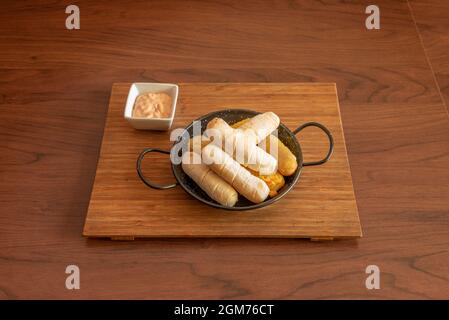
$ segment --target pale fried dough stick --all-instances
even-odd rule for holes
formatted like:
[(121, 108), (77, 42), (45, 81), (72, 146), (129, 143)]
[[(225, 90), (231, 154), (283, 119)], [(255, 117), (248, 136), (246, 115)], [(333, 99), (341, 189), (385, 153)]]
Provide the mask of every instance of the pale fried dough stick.
[(256, 145), (255, 136), (250, 136), (254, 133), (250, 130), (244, 130), (234, 129), (230, 126), (222, 118), (215, 118), (207, 124), (207, 134), (211, 130), (215, 130), (214, 135), (219, 137), (218, 142), (219, 147), (221, 147), (233, 157), (239, 163), (263, 175), (269, 175), (274, 174), (277, 170), (277, 160), (272, 156)]
[[(206, 164), (200, 163), (201, 159), (201, 155), (191, 152), (185, 152), (182, 157), (182, 168), (187, 175), (194, 180), (197, 185), (209, 195), (212, 199), (225, 206), (232, 207), (234, 206), (238, 199), (238, 195), (234, 188), (225, 181), (209, 168)], [(192, 161), (195, 156), (197, 161)]]
[(253, 175), (230, 156), (220, 148), (213, 144), (210, 144), (202, 149), (202, 155), (204, 163), (209, 165), (210, 168), (222, 178), (230, 184), (242, 195), (249, 200), (255, 203), (259, 203), (263, 201), (267, 198), (270, 191), (266, 183), (259, 178)]

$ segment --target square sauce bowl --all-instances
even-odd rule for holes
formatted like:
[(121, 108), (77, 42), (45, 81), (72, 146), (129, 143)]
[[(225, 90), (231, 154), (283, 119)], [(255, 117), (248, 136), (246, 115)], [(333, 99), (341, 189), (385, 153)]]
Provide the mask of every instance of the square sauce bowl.
[[(170, 129), (175, 115), (177, 101), (179, 88), (176, 84), (162, 83), (133, 83), (130, 88), (128, 95), (124, 112), (124, 117), (135, 129), (144, 130), (153, 130), (166, 131)], [(171, 98), (171, 107), (170, 116), (166, 118), (146, 117), (133, 117), (133, 111), (137, 97), (147, 93), (167, 93)]]

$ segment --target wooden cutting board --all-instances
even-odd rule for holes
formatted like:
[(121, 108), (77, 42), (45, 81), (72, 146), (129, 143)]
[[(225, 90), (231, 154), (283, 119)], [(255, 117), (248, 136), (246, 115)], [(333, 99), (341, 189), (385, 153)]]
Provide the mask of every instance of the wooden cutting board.
[[(156, 147), (168, 150), (172, 144), (169, 132), (139, 131), (132, 128), (122, 116), (130, 84), (120, 83), (113, 86), (96, 175), (83, 233), (86, 237), (104, 237), (120, 240), (131, 240), (137, 238), (164, 237), (242, 237), (309, 238), (317, 240), (360, 237), (362, 233), (353, 188), (344, 139), (335, 84), (313, 83), (193, 83), (179, 84), (179, 96), (175, 118), (172, 129), (185, 127), (193, 120), (211, 111), (229, 108), (245, 108), (262, 112), (275, 111), (283, 123), (293, 130), (306, 121), (317, 121), (328, 127), (335, 138), (335, 149), (331, 160), (324, 165), (303, 168), (300, 179), (292, 191), (279, 201), (269, 206), (252, 211), (232, 212), (209, 207), (188, 195), (180, 186), (167, 190), (157, 190), (149, 188), (140, 181), (135, 170), (136, 159), (140, 151), (147, 147)], [(323, 133), (314, 128), (307, 128), (297, 136), (302, 147), (305, 161), (320, 160), (327, 152), (327, 141)], [(144, 163), (144, 174), (155, 182), (165, 183), (174, 182), (168, 156), (160, 154), (149, 154)]]

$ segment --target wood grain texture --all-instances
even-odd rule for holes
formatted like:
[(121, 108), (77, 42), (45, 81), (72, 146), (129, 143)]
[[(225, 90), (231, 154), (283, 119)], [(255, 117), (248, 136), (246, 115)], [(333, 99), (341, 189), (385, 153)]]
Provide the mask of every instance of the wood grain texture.
[[(449, 298), (449, 196), (449, 120), (406, 1), (376, 0), (381, 10), (381, 30), (367, 31), (364, 24), (367, 1), (139, 1), (77, 1), (81, 11), (81, 30), (69, 31), (64, 27), (66, 1), (9, 1), (1, 4), (0, 20), (0, 298), (154, 298), (249, 298), (322, 298), (413, 299)], [(153, 240), (126, 242), (87, 240), (81, 236), (94, 177), (112, 83), (136, 81), (193, 82), (336, 82), (337, 86), (349, 159), (364, 237), (356, 241), (315, 242), (286, 239), (225, 239)], [(81, 291), (65, 290), (65, 267), (75, 263), (81, 268)], [(370, 264), (377, 264), (382, 272), (380, 290), (365, 290), (365, 267)], [(448, 36), (443, 19), (433, 20), (436, 31), (442, 24), (441, 39)], [(420, 6), (421, 15), (434, 14), (434, 5)]]
[[(209, 207), (190, 196), (180, 187), (169, 190), (151, 190), (141, 182), (135, 170), (136, 159), (141, 150), (150, 147), (171, 150), (170, 132), (141, 131), (133, 129), (122, 116), (130, 84), (114, 84), (112, 91), (97, 171), (83, 233), (87, 237), (132, 237), (137, 238), (160, 237), (285, 237), (322, 239), (327, 238), (352, 238), (361, 236), (361, 230), (342, 129), (335, 84), (292, 83), (288, 84), (270, 83), (198, 84), (179, 84), (180, 92), (172, 130), (184, 128), (195, 119), (212, 111), (233, 108), (240, 108), (266, 112), (274, 110), (284, 124), (293, 130), (308, 121), (315, 121), (323, 124), (332, 132), (335, 144), (331, 161), (321, 166), (303, 168), (298, 184), (283, 198), (274, 204), (261, 209), (244, 212), (229, 212)], [(317, 129), (309, 129), (297, 135), (302, 146), (304, 162), (322, 159), (329, 147), (325, 135)], [(150, 154), (143, 163), (144, 174), (152, 181), (173, 180), (169, 157)]]
[(411, 0), (409, 3), (413, 17), (416, 23), (417, 30), (419, 31), (423, 47), (428, 59), (429, 64), (433, 71), (443, 99), (449, 113), (449, 40), (448, 36), (449, 24), (447, 17), (449, 10), (449, 3), (444, 1), (426, 0), (427, 1), (415, 0)]

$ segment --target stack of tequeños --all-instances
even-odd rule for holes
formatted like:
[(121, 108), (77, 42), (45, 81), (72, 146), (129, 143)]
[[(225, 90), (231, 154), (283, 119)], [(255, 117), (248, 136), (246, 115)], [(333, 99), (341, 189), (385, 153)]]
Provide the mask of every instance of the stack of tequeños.
[(189, 177), (214, 200), (223, 205), (233, 207), (238, 200), (238, 193), (254, 203), (263, 202), (267, 197), (276, 195), (278, 190), (285, 184), (284, 176), (290, 176), (296, 171), (297, 167), (296, 157), (273, 133), (279, 125), (280, 121), (278, 116), (272, 112), (266, 112), (230, 125), (220, 118), (215, 118), (209, 122), (203, 135), (192, 137), (189, 142), (189, 152), (184, 153), (182, 159), (182, 168)]

